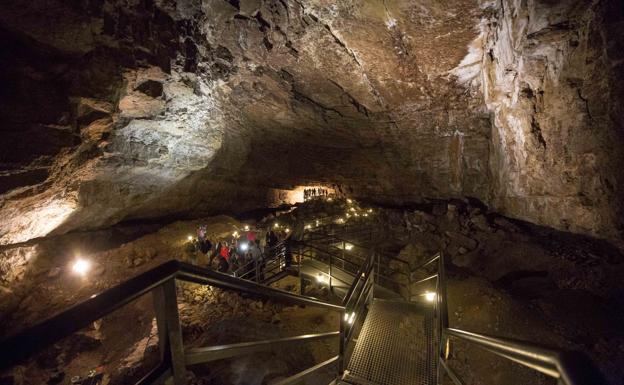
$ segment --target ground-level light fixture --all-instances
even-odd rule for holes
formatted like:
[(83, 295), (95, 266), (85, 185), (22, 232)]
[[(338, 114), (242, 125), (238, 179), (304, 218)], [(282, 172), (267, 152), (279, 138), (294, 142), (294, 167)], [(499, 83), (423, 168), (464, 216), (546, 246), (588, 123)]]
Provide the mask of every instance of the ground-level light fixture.
[(425, 299), (429, 302), (433, 302), (434, 301), (436, 297), (436, 293), (434, 292), (426, 292), (424, 295)]
[(317, 274), (316, 278), (317, 282), (322, 283), (326, 283), (327, 280), (325, 276), (321, 273), (320, 273), (318, 274)]
[(91, 267), (91, 262), (87, 260), (81, 258), (77, 258), (72, 265), (72, 271), (77, 274), (81, 276), (85, 276), (90, 269)]
[(347, 243), (346, 245), (345, 243), (345, 250), (352, 250), (354, 246), (355, 245)]

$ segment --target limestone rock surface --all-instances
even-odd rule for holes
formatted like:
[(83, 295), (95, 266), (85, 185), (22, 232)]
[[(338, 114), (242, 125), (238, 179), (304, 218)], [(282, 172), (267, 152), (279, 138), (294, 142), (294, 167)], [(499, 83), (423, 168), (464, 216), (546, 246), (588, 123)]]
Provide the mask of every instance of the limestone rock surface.
[(464, 0), (432, 1), (377, 1), (275, 0), (257, 1), (191, 0), (128, 2), (119, 1), (9, 0), (0, 4), (0, 83), (0, 245), (73, 230), (105, 227), (121, 221), (241, 211), (266, 205), (270, 190), (312, 183), (336, 184), (349, 194), (383, 203), (402, 204), (442, 198), (475, 197), (508, 215), (557, 228), (622, 241), (622, 174), (618, 169), (624, 159), (622, 132), (624, 83), (617, 75), (622, 73), (622, 10), (617, 1), (545, 2)]

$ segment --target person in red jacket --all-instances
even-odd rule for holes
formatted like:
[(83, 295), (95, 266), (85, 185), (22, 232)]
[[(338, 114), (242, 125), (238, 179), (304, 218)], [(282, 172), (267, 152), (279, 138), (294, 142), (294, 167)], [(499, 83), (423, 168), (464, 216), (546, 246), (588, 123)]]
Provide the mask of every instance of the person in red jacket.
[(226, 273), (229, 269), (230, 250), (229, 246), (226, 241), (222, 241), (224, 242), (221, 242), (221, 248), (219, 251), (218, 263), (218, 267), (217, 270), (222, 273)]

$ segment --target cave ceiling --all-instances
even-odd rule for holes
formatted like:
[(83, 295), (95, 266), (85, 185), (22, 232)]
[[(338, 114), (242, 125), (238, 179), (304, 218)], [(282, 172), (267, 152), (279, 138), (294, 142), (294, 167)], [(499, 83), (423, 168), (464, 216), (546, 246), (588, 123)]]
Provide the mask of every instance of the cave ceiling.
[[(605, 51), (582, 51), (564, 43), (577, 36), (577, 46), (590, 40), (594, 20), (602, 21), (609, 8), (589, 2), (582, 6), (468, 0), (416, 1), (163, 0), (25, 1), (9, 0), (0, 5), (0, 43), (2, 136), (0, 166), (0, 211), (7, 220), (0, 226), (0, 242), (11, 243), (49, 234), (110, 225), (124, 220), (238, 211), (266, 205), (266, 190), (310, 183), (336, 183), (355, 195), (381, 202), (403, 203), (432, 198), (475, 197), (511, 215), (555, 227), (595, 234), (601, 231), (589, 222), (613, 223), (604, 192), (588, 192), (583, 199), (573, 198), (585, 183), (578, 170), (572, 170), (568, 180), (553, 183), (544, 176), (565, 172), (584, 162), (588, 144), (579, 137), (570, 162), (563, 167), (555, 161), (563, 151), (551, 128), (567, 125), (539, 109), (553, 106), (548, 95), (571, 95), (553, 108), (578, 108), (581, 121), (588, 113), (583, 80), (591, 76), (585, 67), (570, 85), (565, 70), (583, 58), (609, 56)], [(547, 197), (559, 207), (573, 208), (586, 221), (576, 226), (564, 214), (552, 219), (540, 217), (544, 204), (538, 197)], [(614, 188), (605, 195), (618, 196), (619, 178), (599, 176)], [(608, 123), (599, 141), (621, 140)], [(620, 90), (607, 85), (610, 73), (597, 80), (612, 93)], [(610, 104), (601, 111), (606, 115), (622, 113)], [(614, 161), (598, 157), (599, 169)], [(608, 25), (619, 23), (619, 14), (613, 12)]]

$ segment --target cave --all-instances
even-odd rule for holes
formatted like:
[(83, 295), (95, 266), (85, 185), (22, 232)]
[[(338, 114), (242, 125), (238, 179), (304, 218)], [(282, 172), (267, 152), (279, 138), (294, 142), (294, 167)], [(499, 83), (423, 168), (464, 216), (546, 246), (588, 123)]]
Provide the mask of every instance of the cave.
[[(335, 249), (339, 256), (372, 253), (377, 256), (375, 279), (383, 280), (380, 265), (408, 289), (395, 290), (408, 301), (422, 278), (415, 267), (432, 255), (438, 255), (436, 282), (447, 274), (450, 326), (585, 354), (591, 383), (621, 384), (624, 373), (624, 171), (624, 4), (619, 0), (374, 0), (82, 0), (4, 0), (0, 6), (0, 321), (0, 346), (6, 347), (49, 320), (151, 271), (175, 263), (213, 268), (209, 252), (187, 259), (199, 225), (215, 244), (255, 229), (264, 243), (264, 234), (273, 229), (287, 242), (301, 225), (311, 252), (295, 251), (298, 280), (290, 276), (264, 286), (335, 302), (331, 272), (306, 282), (302, 259)], [(0, 369), (0, 384), (79, 383), (98, 367), (99, 384), (136, 383), (163, 354), (157, 302), (160, 294), (143, 293), (108, 315), (58, 338)], [(244, 279), (235, 274), (211, 289), (196, 281), (177, 285), (179, 315), (186, 345), (198, 342), (243, 343), (240, 333), (256, 338), (280, 338), (309, 326), (325, 334), (342, 318), (316, 308), (298, 297), (299, 307), (263, 297), (236, 292), (229, 279)], [(252, 356), (187, 367), (188, 384), (275, 384), (334, 351), (319, 343), (306, 350), (286, 349), (264, 361)], [(551, 369), (536, 375), (436, 333), (442, 354), (469, 383), (546, 384)], [(382, 320), (388, 302), (367, 303), (365, 321), (355, 329), (363, 341), (372, 314)], [(358, 384), (355, 366), (335, 384)], [(442, 293), (438, 284), (427, 292), (440, 310)], [(215, 310), (202, 319), (203, 303), (215, 303)], [(359, 356), (358, 346), (344, 349), (354, 362)], [(176, 385), (183, 377), (170, 356)], [(126, 323), (136, 323), (136, 331), (123, 335)], [(239, 317), (235, 326), (225, 321), (228, 315)], [(421, 383), (451, 383), (430, 377)], [(331, 383), (319, 377), (302, 383)]]

